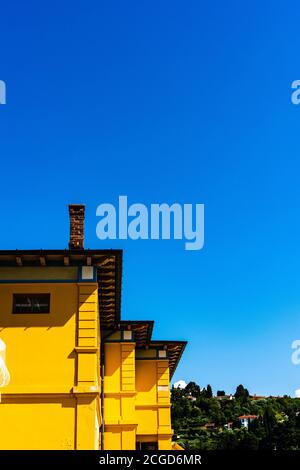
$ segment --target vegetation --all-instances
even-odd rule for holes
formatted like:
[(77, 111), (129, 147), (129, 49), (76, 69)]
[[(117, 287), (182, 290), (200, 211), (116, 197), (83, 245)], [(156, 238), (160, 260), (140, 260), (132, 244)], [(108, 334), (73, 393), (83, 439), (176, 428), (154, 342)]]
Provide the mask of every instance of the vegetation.
[[(188, 450), (300, 450), (300, 399), (286, 396), (282, 397), (251, 397), (247, 389), (240, 385), (236, 388), (236, 393), (232, 396), (228, 396), (222, 391), (217, 391), (217, 396), (213, 397), (211, 386), (202, 389), (194, 382), (190, 382), (185, 389), (173, 388), (171, 392), (172, 410), (172, 423), (174, 431), (174, 440)], [(241, 416), (250, 416), (247, 427), (243, 427)]]

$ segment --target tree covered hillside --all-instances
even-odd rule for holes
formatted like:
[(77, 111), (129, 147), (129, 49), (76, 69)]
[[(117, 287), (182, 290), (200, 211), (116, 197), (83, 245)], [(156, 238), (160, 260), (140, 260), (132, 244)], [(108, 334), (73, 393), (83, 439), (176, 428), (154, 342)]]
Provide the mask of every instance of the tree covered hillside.
[(286, 396), (282, 397), (262, 397), (250, 396), (248, 390), (241, 385), (237, 387), (235, 395), (226, 395), (224, 391), (218, 391), (217, 396), (213, 396), (210, 384), (202, 390), (195, 382), (191, 382), (183, 389), (173, 387), (171, 392), (172, 410), (172, 423), (174, 431), (174, 440), (188, 450), (300, 450), (300, 399)]

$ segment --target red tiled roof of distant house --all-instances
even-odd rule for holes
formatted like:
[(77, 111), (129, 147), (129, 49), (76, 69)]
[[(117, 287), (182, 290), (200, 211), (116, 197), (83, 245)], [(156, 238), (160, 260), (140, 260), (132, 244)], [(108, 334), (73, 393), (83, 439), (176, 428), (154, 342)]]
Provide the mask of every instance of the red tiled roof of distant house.
[(256, 415), (242, 415), (238, 417), (240, 418), (238, 419), (255, 419), (259, 417)]

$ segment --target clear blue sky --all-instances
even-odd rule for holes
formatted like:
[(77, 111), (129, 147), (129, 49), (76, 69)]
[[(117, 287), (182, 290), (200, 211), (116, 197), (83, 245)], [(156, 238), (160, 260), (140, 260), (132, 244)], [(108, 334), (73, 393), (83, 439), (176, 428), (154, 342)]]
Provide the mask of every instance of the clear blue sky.
[[(7, 82), (7, 105), (0, 106), (1, 204), (0, 245), (2, 249), (67, 247), (68, 238), (67, 203), (87, 203), (86, 247), (117, 247), (125, 249), (122, 313), (124, 319), (155, 319), (155, 339), (187, 339), (189, 344), (174, 378), (197, 381), (202, 387), (210, 382), (214, 389), (233, 390), (241, 382), (254, 394), (292, 394), (300, 385), (300, 368), (291, 364), (291, 342), (300, 337), (300, 106), (291, 105), (290, 82), (300, 78), (299, 28), (300, 22), (300, 2), (268, 1), (133, 1), (12, 1), (1, 4), (0, 54), (0, 79)], [(197, 253), (184, 251), (181, 241), (101, 241), (96, 238), (96, 206), (103, 202), (115, 203), (121, 194), (128, 195), (130, 202), (204, 203), (206, 210), (205, 248)]]

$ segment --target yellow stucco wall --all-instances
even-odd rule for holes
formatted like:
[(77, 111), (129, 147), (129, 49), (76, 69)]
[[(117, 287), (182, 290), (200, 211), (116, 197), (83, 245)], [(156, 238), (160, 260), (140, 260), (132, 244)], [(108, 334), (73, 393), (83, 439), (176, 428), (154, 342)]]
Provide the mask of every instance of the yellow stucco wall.
[(134, 406), (135, 400), (135, 343), (126, 342), (105, 343), (105, 366), (104, 389), (105, 394), (104, 403), (104, 411), (105, 429), (104, 446), (105, 450), (131, 450), (135, 449), (136, 443), (136, 433), (135, 410)]
[[(52, 268), (45, 267), (0, 269), (0, 338), (6, 343), (7, 351), (6, 361), (11, 377), (11, 383), (2, 389), (2, 399), (0, 405), (0, 449), (99, 449), (101, 420), (100, 339), (98, 296), (98, 286), (96, 282), (79, 282), (77, 268), (64, 267)], [(167, 359), (158, 359), (156, 350), (136, 350), (134, 339), (127, 341), (121, 340), (122, 332), (115, 332), (104, 346), (105, 369), (104, 386), (105, 450), (135, 450), (137, 442), (157, 442), (159, 449), (171, 449), (171, 439), (169, 377), (169, 364)], [(50, 314), (12, 314), (13, 293), (50, 294)]]
[(136, 440), (140, 442), (150, 441), (153, 436), (152, 442), (158, 441), (158, 448), (162, 450), (171, 449), (171, 440), (173, 432), (171, 428), (169, 377), (169, 365), (168, 360), (157, 360), (146, 359), (136, 361), (136, 389), (137, 393), (136, 398), (136, 418), (138, 423)]
[(148, 357), (144, 361), (140, 358), (135, 361), (135, 343), (114, 340), (105, 344), (105, 380), (104, 384), (105, 398), (105, 449), (136, 449), (136, 442), (157, 442), (158, 449), (171, 449), (171, 442), (172, 432), (170, 418), (169, 366), (168, 360), (149, 359), (157, 354), (152, 354), (146, 351)]
[(0, 421), (1, 425), (0, 434), (0, 448), (7, 450), (25, 449), (28, 450), (43, 449), (47, 450), (56, 449), (74, 449), (75, 443), (75, 435), (74, 428), (76, 408), (76, 400), (68, 397), (54, 398), (53, 396), (49, 397), (34, 397), (22, 398), (18, 396), (13, 398), (2, 398), (3, 402), (0, 407)]
[[(91, 449), (98, 448), (99, 432), (95, 423), (100, 421), (99, 410), (100, 391), (99, 384), (99, 334), (97, 294), (97, 284), (80, 284), (74, 281), (74, 269), (66, 268), (57, 268), (55, 274), (53, 268), (25, 268), (28, 280), (37, 280), (41, 275), (44, 282), (24, 283), (20, 282), (0, 284), (0, 337), (7, 344), (6, 361), (11, 377), (10, 384), (2, 389), (2, 399), (0, 405), (0, 449)], [(12, 298), (15, 293), (51, 293), (50, 314), (12, 314)], [(6, 279), (23, 279), (22, 267), (20, 278), (9, 269)], [(6, 278), (1, 268), (0, 278)], [(47, 282), (47, 274), (52, 282)]]
[[(5, 393), (27, 393), (31, 391), (37, 393), (44, 390), (49, 392), (49, 386), (52, 390), (69, 392), (74, 383), (75, 358), (74, 351), (76, 336), (77, 284), (52, 284), (0, 284), (0, 306), (1, 310), (0, 329), (1, 338), (7, 345), (7, 365), (11, 374), (11, 383), (5, 388)], [(12, 299), (14, 293), (51, 293), (51, 314), (12, 314)]]

